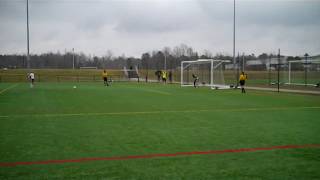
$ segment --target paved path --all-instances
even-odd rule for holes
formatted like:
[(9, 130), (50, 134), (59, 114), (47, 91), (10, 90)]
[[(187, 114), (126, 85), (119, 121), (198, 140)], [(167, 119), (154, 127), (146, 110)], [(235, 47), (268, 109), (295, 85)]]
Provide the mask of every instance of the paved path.
[[(320, 95), (320, 91), (316, 91), (304, 90), (299, 90), (285, 89), (281, 89), (280, 87), (280, 92), (289, 92), (296, 93), (311, 94)], [(271, 91), (278, 91), (278, 89), (276, 88), (270, 88), (254, 87), (246, 87), (246, 89), (260, 90)]]
[[(319, 91), (304, 90), (300, 90), (286, 89), (280, 88), (280, 92), (287, 92), (294, 93), (309, 94), (320, 95), (320, 89), (319, 87)], [(255, 90), (272, 91), (276, 92), (279, 90), (276, 88), (271, 88), (257, 87), (253, 87), (247, 86), (244, 88), (249, 89)], [(156, 80), (150, 80), (150, 79), (147, 81), (152, 82), (159, 82)], [(180, 84), (180, 82), (177, 82), (175, 81), (171, 83), (177, 84)], [(143, 81), (145, 81), (144, 78)], [(141, 82), (141, 79), (140, 80)]]

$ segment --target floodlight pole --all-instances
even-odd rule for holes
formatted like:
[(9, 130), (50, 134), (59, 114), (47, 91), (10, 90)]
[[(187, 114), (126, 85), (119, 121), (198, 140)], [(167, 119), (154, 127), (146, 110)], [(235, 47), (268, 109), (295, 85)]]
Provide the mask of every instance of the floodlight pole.
[(30, 53), (29, 46), (29, 0), (27, 0), (27, 68), (30, 72), (30, 56), (29, 51)]
[(233, 66), (234, 74), (236, 82), (236, 88), (238, 85), (238, 77), (236, 73), (235, 64), (236, 59), (235, 58), (235, 0), (234, 1), (234, 15), (233, 19), (234, 17), (233, 22)]
[(271, 57), (272, 57), (270, 54), (269, 59), (269, 63), (268, 76), (269, 84), (268, 85), (272, 84), (271, 83)]
[(288, 80), (289, 82), (287, 83), (291, 84), (291, 63), (292, 62), (288, 61)]
[(278, 63), (277, 65), (278, 67), (277, 66), (278, 70), (277, 68), (278, 72), (277, 78), (278, 80), (277, 84), (278, 92), (280, 92), (279, 88), (280, 90), (280, 85), (279, 87), (280, 83), (280, 47), (278, 50)]
[(211, 60), (211, 64), (210, 75), (210, 86), (212, 89), (213, 85), (213, 60)]
[(164, 53), (164, 70), (166, 73), (166, 66), (167, 68), (166, 63), (166, 53)]
[(181, 70), (180, 74), (181, 73), (180, 75), (181, 79), (180, 77), (181, 85), (183, 85), (183, 61), (181, 61)]
[(146, 82), (148, 82), (148, 78), (149, 68), (149, 59), (147, 59), (147, 69), (146, 78)]
[(245, 69), (245, 65), (244, 58), (245, 60), (244, 55), (244, 54), (243, 52), (242, 59), (242, 70), (244, 73)]
[(74, 48), (72, 49), (73, 51), (73, 71), (75, 67), (75, 63), (74, 52)]
[(103, 69), (105, 69), (105, 57), (101, 58), (103, 59)]
[(240, 74), (240, 55), (238, 51), (237, 64), (237, 77), (241, 76), (240, 75), (239, 72)]

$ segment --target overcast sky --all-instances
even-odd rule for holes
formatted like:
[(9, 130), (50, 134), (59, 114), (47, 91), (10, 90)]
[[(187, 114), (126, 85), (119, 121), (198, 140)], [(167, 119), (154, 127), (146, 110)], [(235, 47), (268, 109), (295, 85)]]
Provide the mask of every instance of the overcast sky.
[[(172, 48), (183, 43), (192, 47), (201, 54), (206, 49), (214, 53), (226, 53), (232, 55), (233, 45), (233, 0), (93, 0), (29, 0), (30, 34), (30, 53), (61, 52), (75, 48), (75, 52), (83, 52), (88, 54), (100, 56), (106, 54), (107, 50), (111, 50), (116, 56), (121, 55), (140, 57), (142, 53), (154, 50), (160, 50), (167, 46)], [(259, 54), (263, 52), (275, 54), (280, 47), (283, 55), (302, 55), (307, 52), (312, 55), (320, 54), (320, 0), (236, 0), (236, 52), (254, 53)], [(26, 54), (26, 0), (0, 0), (0, 54), (11, 53)]]

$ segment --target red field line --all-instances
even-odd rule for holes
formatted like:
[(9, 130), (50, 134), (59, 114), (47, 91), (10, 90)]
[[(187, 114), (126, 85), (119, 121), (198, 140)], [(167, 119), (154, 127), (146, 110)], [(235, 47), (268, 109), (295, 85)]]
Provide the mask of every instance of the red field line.
[(77, 163), (93, 161), (109, 161), (120, 160), (141, 159), (151, 158), (164, 157), (186, 156), (194, 155), (215, 154), (234, 153), (247, 152), (264, 151), (280, 149), (287, 149), (308, 148), (320, 148), (320, 144), (310, 144), (306, 145), (290, 145), (278, 146), (266, 147), (250, 148), (232, 149), (220, 150), (202, 151), (184, 152), (180, 152), (168, 154), (155, 154), (139, 155), (127, 156), (111, 157), (107, 157), (85, 158), (76, 159), (54, 160), (39, 161), (21, 162), (0, 162), (0, 167), (12, 166), (23, 165), (30, 165), (51, 164), (73, 163)]

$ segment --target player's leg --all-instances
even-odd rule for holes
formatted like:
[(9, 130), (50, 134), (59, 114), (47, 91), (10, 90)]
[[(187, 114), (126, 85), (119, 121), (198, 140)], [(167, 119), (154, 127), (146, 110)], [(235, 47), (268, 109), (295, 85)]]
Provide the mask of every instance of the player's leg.
[(34, 79), (31, 79), (30, 87), (33, 88), (34, 84)]
[(111, 86), (113, 81), (111, 77), (109, 78), (108, 79), (108, 85)]
[(197, 86), (198, 78), (195, 78), (194, 82), (194, 86), (196, 89)]
[(240, 80), (240, 84), (241, 92), (244, 93), (244, 84), (243, 80)]
[(106, 77), (103, 78), (104, 84), (105, 87), (107, 83), (107, 81)]

